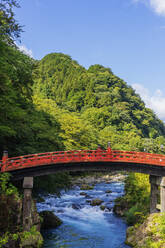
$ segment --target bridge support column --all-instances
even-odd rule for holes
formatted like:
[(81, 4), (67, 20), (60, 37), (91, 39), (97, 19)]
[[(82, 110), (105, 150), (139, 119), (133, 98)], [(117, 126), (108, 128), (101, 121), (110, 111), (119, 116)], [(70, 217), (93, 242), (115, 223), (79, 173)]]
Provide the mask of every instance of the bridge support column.
[(158, 192), (159, 194), (158, 188), (161, 182), (161, 177), (150, 175), (151, 192), (150, 195), (150, 213), (154, 213), (158, 212), (157, 206), (158, 202)]
[(165, 177), (163, 177), (161, 178), (160, 189), (160, 200), (161, 208), (161, 212), (165, 212)]
[(33, 181), (33, 177), (24, 177), (23, 184), (24, 193), (23, 206), (23, 231), (30, 231), (31, 225), (31, 215), (32, 199), (32, 195)]
[(8, 160), (8, 151), (3, 151), (2, 163), (1, 172), (5, 172), (7, 160)]

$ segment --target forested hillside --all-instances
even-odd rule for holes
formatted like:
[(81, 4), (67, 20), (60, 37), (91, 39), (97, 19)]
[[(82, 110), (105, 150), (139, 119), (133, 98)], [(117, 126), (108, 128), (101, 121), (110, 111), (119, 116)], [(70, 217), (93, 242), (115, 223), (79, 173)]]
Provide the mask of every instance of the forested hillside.
[(131, 87), (126, 84), (123, 80), (113, 74), (110, 68), (106, 68), (101, 65), (91, 65), (88, 70), (81, 66), (69, 56), (59, 53), (53, 53), (46, 56), (35, 64), (33, 71), (33, 101), (37, 109), (51, 115), (60, 124), (61, 130), (59, 134), (62, 139), (66, 149), (79, 149), (96, 148), (98, 144), (106, 147), (108, 141), (111, 141), (112, 148), (117, 149), (146, 150), (150, 152), (160, 152), (160, 145), (165, 143), (163, 136), (165, 133), (165, 127), (162, 121), (160, 121), (150, 109), (146, 108), (144, 103)]
[(60, 127), (58, 123), (45, 112), (36, 110), (36, 109), (32, 101), (32, 84), (33, 86), (32, 72), (33, 66), (34, 68), (35, 61), (30, 58), (22, 53), (13, 45), (9, 45), (2, 41), (0, 41), (0, 96), (0, 111), (1, 115), (0, 122), (0, 148), (1, 152), (6, 149), (9, 150), (10, 156), (13, 155), (32, 153), (40, 151), (44, 152), (46, 147), (52, 150), (55, 146), (56, 149), (62, 148), (62, 144), (59, 140), (58, 135)]
[(106, 68), (100, 65), (93, 65), (87, 70), (67, 55), (57, 53), (53, 53), (46, 56), (40, 61), (36, 61), (19, 51), (15, 45), (7, 43), (1, 40), (0, 51), (1, 55), (0, 60), (0, 80), (1, 100), (0, 109), (1, 113), (0, 126), (0, 140), (1, 152), (5, 149), (9, 150), (10, 156), (22, 154), (51, 151), (62, 149), (95, 149), (99, 145), (106, 147), (108, 141), (110, 141), (113, 149), (142, 150), (145, 148), (150, 152), (161, 152), (160, 145), (165, 144), (165, 140), (163, 136), (165, 133), (165, 127), (162, 121), (160, 121), (150, 109), (146, 108), (140, 97), (136, 94), (133, 89), (122, 80), (113, 74), (110, 68)]

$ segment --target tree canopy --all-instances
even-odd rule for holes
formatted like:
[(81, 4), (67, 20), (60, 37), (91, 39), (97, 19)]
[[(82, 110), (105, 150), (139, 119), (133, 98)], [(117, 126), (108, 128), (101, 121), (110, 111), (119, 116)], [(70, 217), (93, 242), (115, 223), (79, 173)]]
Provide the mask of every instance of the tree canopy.
[(18, 1), (16, 0), (0, 0), (0, 39), (1, 41), (5, 41), (10, 44), (13, 43), (13, 39), (16, 39), (20, 37), (20, 34), (22, 30), (22, 28), (18, 22), (16, 21), (13, 10), (14, 7), (19, 7)]

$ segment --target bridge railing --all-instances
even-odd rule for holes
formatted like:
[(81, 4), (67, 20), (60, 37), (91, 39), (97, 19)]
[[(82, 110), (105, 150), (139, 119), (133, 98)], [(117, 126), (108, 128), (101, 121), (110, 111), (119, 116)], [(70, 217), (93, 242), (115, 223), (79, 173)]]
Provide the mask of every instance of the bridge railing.
[(9, 158), (3, 163), (2, 159), (0, 162), (1, 167), (1, 171), (9, 171), (31, 167), (32, 167), (55, 164), (59, 164), (63, 163), (64, 164), (76, 162), (96, 162), (103, 161), (116, 162), (139, 163), (155, 165), (161, 166), (165, 166), (165, 156), (158, 154), (153, 154), (141, 152), (129, 151), (125, 151), (113, 150), (109, 149), (105, 150), (97, 149), (99, 150), (85, 150), (63, 151), (59, 151), (43, 153), (27, 155), (17, 157)]

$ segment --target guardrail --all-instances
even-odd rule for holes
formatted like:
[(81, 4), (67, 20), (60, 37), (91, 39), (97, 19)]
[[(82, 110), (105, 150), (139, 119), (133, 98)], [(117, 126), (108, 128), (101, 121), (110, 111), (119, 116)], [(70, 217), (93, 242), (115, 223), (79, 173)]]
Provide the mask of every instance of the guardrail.
[(129, 151), (121, 151), (108, 149), (106, 150), (97, 149), (99, 150), (86, 150), (64, 151), (60, 151), (43, 153), (27, 155), (23, 156), (9, 158), (5, 157), (0, 161), (1, 172), (4, 172), (16, 170), (32, 167), (55, 164), (62, 164), (86, 162), (97, 162), (101, 161), (108, 162), (122, 162), (137, 163), (153, 165), (161, 166), (165, 166), (165, 156), (158, 154), (153, 154), (141, 152)]

